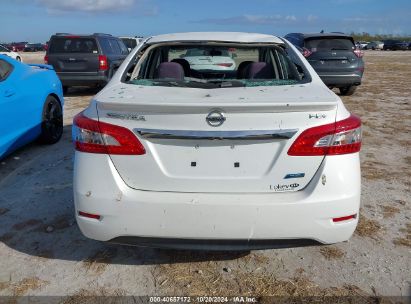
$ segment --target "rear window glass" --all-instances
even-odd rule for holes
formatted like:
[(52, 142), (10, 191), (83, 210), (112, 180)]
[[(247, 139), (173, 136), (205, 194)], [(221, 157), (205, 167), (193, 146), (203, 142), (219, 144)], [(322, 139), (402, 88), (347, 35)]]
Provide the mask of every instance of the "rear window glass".
[(75, 38), (64, 37), (60, 38), (56, 38), (51, 40), (49, 48), (49, 53), (98, 53), (98, 48), (95, 39), (89, 38)]
[(137, 65), (127, 73), (126, 81), (132, 84), (150, 86), (172, 86), (209, 89), (232, 87), (275, 86), (303, 83), (311, 80), (307, 71), (303, 71), (301, 62), (295, 62), (296, 56), (290, 56), (284, 48), (274, 45), (261, 46), (219, 45), (164, 45), (152, 48), (146, 51)]
[(354, 44), (353, 43), (350, 39), (346, 38), (317, 38), (313, 39), (309, 39), (305, 41), (305, 47), (311, 51), (316, 52), (314, 51), (331, 50), (351, 50), (355, 48)]
[(219, 50), (214, 49), (194, 48), (187, 50), (184, 56), (187, 57), (206, 56), (230, 56), (230, 54), (228, 50), (224, 49), (217, 49)]

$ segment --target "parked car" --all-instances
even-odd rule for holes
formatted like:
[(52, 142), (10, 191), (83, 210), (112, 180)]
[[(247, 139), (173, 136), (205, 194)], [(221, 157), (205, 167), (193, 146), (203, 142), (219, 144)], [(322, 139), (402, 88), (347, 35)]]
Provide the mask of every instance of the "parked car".
[(341, 95), (352, 95), (361, 83), (364, 71), (363, 52), (355, 47), (353, 38), (348, 35), (336, 33), (316, 33), (312, 34), (294, 33), (290, 33), (285, 36), (289, 41), (303, 50), (303, 54), (315, 70), (326, 85), (331, 88), (335, 87), (339, 89)]
[(201, 48), (194, 47), (187, 49), (186, 54), (184, 54), (179, 57), (185, 60), (190, 64), (191, 69), (198, 70), (206, 70), (219, 71), (230, 70), (232, 71), (236, 69), (236, 64), (230, 53), (228, 49), (221, 49), (223, 48), (214, 49), (213, 47), (205, 48), (201, 47)]
[(0, 44), (0, 53), (1, 55), (5, 55), (10, 57), (18, 61), (22, 61), (21, 55), (17, 53), (10, 50), (4, 46)]
[(25, 48), (25, 45), (28, 43), (26, 42), (15, 42), (10, 44), (10, 49), (14, 52), (23, 52)]
[(369, 43), (364, 49), (371, 50), (369, 49), (374, 50), (382, 50), (384, 45), (385, 44), (381, 41), (373, 41)]
[(366, 49), (368, 44), (370, 43), (366, 41), (358, 41), (360, 42), (356, 42), (355, 45), (357, 48), (362, 49)]
[(398, 40), (385, 40), (384, 43), (383, 50), (390, 50), (394, 51), (399, 50), (407, 50), (408, 48), (408, 43)]
[[(342, 242), (350, 238), (358, 222), (361, 187), (359, 152), (361, 144), (361, 120), (349, 113), (338, 96), (328, 89), (302, 55), (286, 40), (271, 35), (244, 33), (181, 33), (151, 37), (133, 50), (106, 87), (95, 96), (88, 107), (73, 119), (73, 139), (76, 151), (74, 163), (74, 200), (77, 223), (85, 236), (96, 240), (145, 246), (206, 249), (251, 249), (302, 244)], [(196, 70), (196, 77), (186, 75), (183, 65), (174, 60), (194, 47), (205, 51), (211, 48), (224, 52), (228, 47), (237, 54), (237, 70), (222, 71), (216, 66), (212, 69)]]
[(411, 42), (408, 42), (408, 50), (411, 50)]
[(128, 49), (128, 51), (130, 51), (136, 47), (141, 41), (142, 43), (143, 38), (141, 37), (127, 37), (123, 36), (125, 37), (118, 37), (121, 39)]
[(41, 65), (28, 65), (17, 61), (7, 56), (0, 55), (0, 111), (1, 115), (0, 124), (0, 159), (26, 144), (37, 139), (41, 142), (47, 144), (54, 144), (61, 138), (63, 130), (63, 99), (61, 83), (51, 66)]
[(57, 34), (50, 37), (49, 46), (45, 58), (45, 63), (52, 65), (56, 71), (63, 84), (64, 92), (67, 92), (68, 88), (72, 86), (103, 86), (106, 84), (129, 53), (121, 39), (108, 34), (104, 34), (96, 33), (97, 34), (87, 35)]
[(25, 46), (24, 51), (27, 52), (32, 52), (45, 51), (45, 48), (43, 44), (39, 43), (27, 43)]

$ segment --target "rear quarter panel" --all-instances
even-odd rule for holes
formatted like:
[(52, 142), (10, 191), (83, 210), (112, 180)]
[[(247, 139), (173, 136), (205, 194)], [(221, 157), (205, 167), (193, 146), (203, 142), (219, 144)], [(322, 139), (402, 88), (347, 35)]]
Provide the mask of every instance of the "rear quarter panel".
[(0, 121), (0, 129), (2, 134), (0, 136), (0, 158), (10, 153), (16, 149), (34, 140), (40, 135), (41, 129), (43, 107), (46, 100), (49, 95), (54, 95), (60, 102), (63, 107), (64, 100), (60, 81), (53, 70), (44, 69), (23, 64), (11, 59), (6, 60), (14, 66), (13, 72), (1, 85), (5, 89), (9, 89), (15, 92), (12, 98), (4, 99), (0, 104), (0, 112), (5, 116)]

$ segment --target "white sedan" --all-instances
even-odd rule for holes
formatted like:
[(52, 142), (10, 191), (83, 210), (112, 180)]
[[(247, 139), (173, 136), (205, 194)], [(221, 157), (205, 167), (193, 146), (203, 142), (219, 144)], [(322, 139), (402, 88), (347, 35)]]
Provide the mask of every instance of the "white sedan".
[(201, 47), (197, 48), (189, 48), (186, 52), (181, 58), (188, 61), (192, 69), (197, 70), (212, 70), (217, 71), (232, 70), (236, 70), (236, 64), (228, 50), (217, 48), (210, 47), (208, 48)]
[[(289, 42), (276, 36), (246, 33), (214, 33), (206, 32), (163, 35), (148, 38), (132, 51), (107, 86), (94, 97), (88, 108), (73, 119), (73, 139), (75, 147), (74, 178), (74, 198), (77, 223), (85, 236), (97, 240), (143, 246), (229, 250), (270, 248), (318, 243), (328, 244), (349, 240), (358, 223), (361, 187), (359, 153), (361, 145), (361, 120), (347, 110), (339, 97), (326, 87), (307, 61)], [(188, 77), (184, 61), (177, 57), (194, 47), (205, 50), (211, 47), (216, 51), (235, 48), (239, 65), (235, 71), (221, 72), (218, 68), (196, 71)]]
[(22, 61), (21, 55), (16, 52), (14, 52), (5, 47), (6, 46), (0, 45), (0, 53), (1, 55), (5, 55), (10, 57), (18, 61)]

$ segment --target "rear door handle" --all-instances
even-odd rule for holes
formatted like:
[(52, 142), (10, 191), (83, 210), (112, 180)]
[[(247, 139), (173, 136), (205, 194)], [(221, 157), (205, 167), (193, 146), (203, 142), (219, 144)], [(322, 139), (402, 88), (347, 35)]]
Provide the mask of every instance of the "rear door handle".
[(10, 97), (14, 95), (16, 92), (12, 89), (6, 89), (4, 92), (4, 96), (6, 97)]

